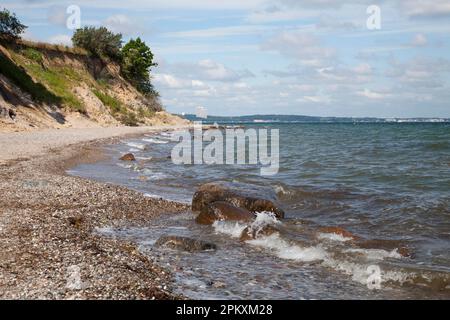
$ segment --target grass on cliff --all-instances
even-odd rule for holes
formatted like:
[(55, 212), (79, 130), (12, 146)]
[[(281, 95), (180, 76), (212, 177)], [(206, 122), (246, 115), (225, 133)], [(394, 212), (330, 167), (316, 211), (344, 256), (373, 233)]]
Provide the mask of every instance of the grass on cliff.
[(125, 108), (119, 100), (107, 94), (96, 89), (92, 89), (93, 92), (99, 99), (104, 105), (109, 107), (114, 118), (124, 124), (128, 126), (137, 126), (140, 122), (134, 113)]
[(18, 52), (11, 52), (14, 62), (10, 61), (8, 65), (11, 70), (10, 74), (6, 74), (7, 77), (14, 81), (15, 84), (25, 91), (31, 94), (36, 100), (50, 104), (55, 104), (59, 106), (63, 105), (73, 111), (82, 113), (86, 113), (85, 105), (72, 93), (71, 88), (84, 79), (76, 70), (66, 67), (45, 67), (43, 63), (43, 58), (42, 53), (35, 49), (31, 48), (26, 48)]
[(4, 75), (9, 79), (23, 91), (30, 94), (34, 100), (50, 104), (54, 104), (59, 105), (63, 100), (45, 87), (45, 86), (38, 82), (35, 82), (32, 78), (27, 72), (5, 56), (0, 53), (0, 72)]

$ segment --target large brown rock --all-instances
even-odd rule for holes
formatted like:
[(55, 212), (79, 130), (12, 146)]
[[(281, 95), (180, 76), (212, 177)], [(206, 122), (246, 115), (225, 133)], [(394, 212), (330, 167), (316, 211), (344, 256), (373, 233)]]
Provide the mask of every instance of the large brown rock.
[(245, 209), (254, 213), (266, 211), (274, 213), (277, 218), (284, 218), (284, 212), (275, 202), (275, 200), (270, 200), (267, 198), (263, 198), (257, 194), (259, 192), (241, 187), (241, 185), (223, 182), (217, 182), (213, 183), (208, 183), (201, 186), (196, 192), (193, 197), (192, 206), (192, 211), (200, 212), (206, 208), (210, 203), (218, 201), (225, 201), (237, 207)]
[(212, 224), (216, 221), (236, 221), (249, 222), (253, 220), (255, 216), (253, 213), (243, 208), (236, 207), (231, 204), (227, 202), (221, 201), (217, 201), (209, 204), (205, 207), (203, 207), (200, 213), (196, 218), (196, 222), (200, 224)]
[(131, 153), (130, 153), (123, 155), (120, 159), (120, 160), (125, 161), (134, 161), (136, 160), (134, 155)]
[(216, 250), (217, 248), (215, 244), (203, 241), (180, 236), (162, 236), (156, 241), (155, 245), (157, 246), (164, 247), (191, 252), (198, 251), (212, 250)]

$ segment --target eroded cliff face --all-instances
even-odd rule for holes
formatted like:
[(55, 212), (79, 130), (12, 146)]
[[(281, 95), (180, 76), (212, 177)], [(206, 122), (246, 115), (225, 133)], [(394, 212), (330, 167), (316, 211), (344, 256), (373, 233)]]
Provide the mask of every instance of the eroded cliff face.
[(164, 111), (157, 97), (145, 97), (120, 75), (120, 69), (118, 65), (70, 48), (45, 44), (21, 43), (0, 45), (0, 131), (30, 130), (44, 128), (140, 125), (180, 124), (186, 121)]

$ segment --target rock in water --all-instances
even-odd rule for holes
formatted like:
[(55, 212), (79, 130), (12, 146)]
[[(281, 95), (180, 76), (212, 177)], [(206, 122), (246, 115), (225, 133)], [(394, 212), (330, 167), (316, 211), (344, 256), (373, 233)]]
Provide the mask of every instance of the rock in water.
[(243, 185), (224, 182), (216, 182), (214, 183), (208, 183), (201, 186), (196, 192), (193, 197), (192, 204), (192, 210), (198, 212), (206, 209), (210, 203), (218, 201), (225, 201), (236, 207), (242, 208), (254, 213), (259, 212), (273, 212), (277, 218), (284, 218), (284, 212), (275, 202), (275, 200), (271, 200), (260, 197), (257, 193), (257, 191), (253, 191), (242, 187)]
[(278, 233), (279, 231), (275, 226), (271, 225), (266, 225), (262, 227), (257, 229), (253, 228), (250, 226), (246, 227), (242, 232), (240, 238), (241, 241), (244, 241), (251, 240), (266, 236), (269, 236), (275, 233)]
[(165, 247), (191, 252), (197, 251), (216, 250), (217, 248), (215, 244), (203, 241), (180, 236), (161, 236), (155, 244), (156, 246)]
[(200, 213), (196, 218), (196, 222), (200, 224), (212, 224), (216, 221), (241, 221), (248, 222), (253, 220), (255, 216), (254, 213), (242, 208), (237, 207), (227, 202), (223, 201), (217, 201), (209, 204), (205, 207), (203, 207)]
[(123, 155), (120, 159), (120, 160), (125, 161), (134, 161), (136, 160), (134, 155), (131, 153), (130, 153)]
[(319, 229), (319, 232), (324, 233), (332, 233), (338, 235), (339, 235), (345, 238), (349, 238), (353, 240), (357, 240), (360, 239), (359, 237), (344, 229), (340, 227), (323, 227)]

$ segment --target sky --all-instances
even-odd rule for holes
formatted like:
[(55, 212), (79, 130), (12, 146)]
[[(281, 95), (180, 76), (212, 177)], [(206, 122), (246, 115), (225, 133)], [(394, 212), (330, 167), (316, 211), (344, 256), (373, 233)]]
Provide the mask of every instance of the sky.
[[(171, 0), (115, 0), (103, 1), (81, 0), (1, 0), (0, 5), (16, 13), (20, 20), (29, 27), (24, 38), (70, 45), (73, 30), (67, 28), (67, 7), (74, 4), (80, 8), (82, 26), (105, 26), (113, 31), (122, 33), (125, 41), (140, 36), (151, 48), (159, 65), (151, 71), (153, 85), (160, 93), (162, 102), (168, 111), (178, 113), (194, 113), (198, 107), (204, 107), (210, 115), (286, 114), (322, 116), (385, 117), (450, 117), (450, 0), (359, 0)], [(373, 4), (379, 8), (379, 18), (368, 10)]]

